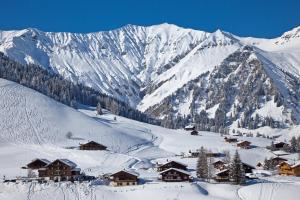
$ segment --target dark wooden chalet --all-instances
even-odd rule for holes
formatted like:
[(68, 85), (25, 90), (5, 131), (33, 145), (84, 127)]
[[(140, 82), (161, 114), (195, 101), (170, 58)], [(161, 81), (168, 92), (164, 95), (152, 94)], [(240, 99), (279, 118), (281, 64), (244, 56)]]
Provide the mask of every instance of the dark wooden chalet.
[(80, 150), (106, 150), (107, 148), (107, 147), (94, 141), (90, 141), (90, 142), (84, 144), (80, 144)]
[(191, 135), (198, 135), (198, 131), (194, 130), (192, 130), (191, 133)]
[(274, 147), (277, 149), (282, 149), (286, 146), (289, 146), (289, 144), (281, 141), (282, 142), (276, 142), (274, 143)]
[(247, 173), (252, 173), (252, 170), (256, 168), (248, 164), (244, 163), (241, 164), (243, 164), (243, 168), (246, 174)]
[(229, 137), (224, 137), (224, 140), (229, 143), (234, 143), (238, 142), (238, 139), (237, 138)]
[(244, 148), (245, 149), (249, 149), (251, 144), (251, 142), (247, 141), (240, 141), (238, 142), (237, 143), (237, 147)]
[(174, 168), (183, 170), (187, 170), (187, 165), (184, 164), (176, 161), (172, 161), (168, 162), (164, 164), (160, 165), (157, 167), (157, 171), (161, 172), (171, 168)]
[(39, 177), (41, 177), (47, 180), (62, 181), (69, 181), (77, 180), (77, 179), (80, 175), (80, 168), (77, 168), (77, 165), (73, 162), (67, 159), (58, 159), (45, 166), (45, 167), (38, 170), (39, 172)]
[(287, 159), (280, 157), (274, 157), (270, 159), (270, 160), (274, 166), (276, 166), (282, 163), (282, 162), (286, 162), (287, 160)]
[(221, 160), (218, 160), (212, 163), (212, 164), (215, 169), (222, 170), (226, 168), (226, 163)]
[(137, 185), (138, 181), (138, 177), (139, 175), (133, 172), (130, 172), (126, 170), (122, 170), (120, 171), (110, 175), (110, 185), (113, 186), (124, 186)]
[(160, 173), (160, 178), (162, 181), (171, 182), (177, 182), (190, 181), (191, 179), (190, 173), (184, 170), (174, 168), (170, 168), (165, 170), (161, 172)]
[(37, 170), (46, 166), (52, 162), (48, 161), (50, 160), (44, 159), (36, 158), (38, 159), (33, 160), (29, 163), (25, 166), (27, 167), (22, 167), (26, 169)]
[(218, 182), (228, 182), (229, 180), (229, 169), (225, 169), (223, 170), (222, 170), (216, 173), (215, 174), (214, 180)]

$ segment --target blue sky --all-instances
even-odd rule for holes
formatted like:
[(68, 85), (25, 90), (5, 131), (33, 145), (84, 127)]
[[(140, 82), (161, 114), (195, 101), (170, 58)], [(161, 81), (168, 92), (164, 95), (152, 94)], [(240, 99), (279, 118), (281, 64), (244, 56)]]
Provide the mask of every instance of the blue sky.
[(218, 28), (242, 36), (251, 36), (271, 38), (275, 37), (292, 28), (300, 25), (300, 0), (150, 0), (107, 0), (105, 1), (99, 0), (15, 0), (2, 0), (0, 10), (0, 30), (20, 29), (30, 27), (38, 28), (45, 31), (90, 32), (115, 29), (127, 24), (148, 25), (163, 23), (165, 22), (181, 26), (210, 32), (214, 31)]

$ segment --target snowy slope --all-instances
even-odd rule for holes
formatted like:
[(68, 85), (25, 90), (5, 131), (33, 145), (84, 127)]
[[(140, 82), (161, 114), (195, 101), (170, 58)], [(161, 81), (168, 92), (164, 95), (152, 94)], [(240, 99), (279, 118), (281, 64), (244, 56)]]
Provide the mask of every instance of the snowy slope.
[[(133, 131), (125, 132), (121, 130), (115, 130), (112, 125), (105, 121), (98, 121), (83, 114), (71, 108), (57, 102), (35, 91), (6, 80), (0, 78), (0, 95), (1, 99), (0, 112), (0, 125), (1, 127), (0, 144), (5, 145), (10, 143), (17, 144), (53, 144), (66, 147), (78, 146), (79, 142), (84, 142), (88, 140), (94, 140), (104, 144), (110, 149), (114, 151), (125, 151), (131, 146), (148, 141), (151, 135), (147, 133), (141, 134), (137, 134)], [(66, 136), (69, 131), (74, 135), (69, 140)]]

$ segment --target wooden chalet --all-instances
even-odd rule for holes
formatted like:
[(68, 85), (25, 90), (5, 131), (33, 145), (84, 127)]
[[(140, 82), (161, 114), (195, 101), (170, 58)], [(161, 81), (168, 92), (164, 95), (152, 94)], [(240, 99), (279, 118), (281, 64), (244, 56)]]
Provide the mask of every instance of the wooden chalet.
[(256, 169), (263, 169), (263, 165), (264, 166), (262, 162), (258, 162), (256, 166)]
[(243, 168), (246, 174), (247, 173), (252, 173), (252, 170), (256, 168), (248, 164), (244, 163), (241, 164), (243, 164)]
[(238, 142), (238, 139), (233, 137), (224, 137), (224, 140), (229, 143), (234, 143)]
[(33, 160), (29, 163), (25, 166), (27, 167), (22, 167), (25, 169), (37, 170), (46, 166), (51, 163), (49, 160), (45, 159), (36, 158), (38, 159)]
[(285, 162), (280, 163), (279, 168), (279, 173), (280, 175), (293, 176), (300, 176), (300, 161), (297, 161), (299, 162), (293, 164), (289, 162), (285, 161)]
[(90, 142), (84, 144), (80, 144), (80, 150), (106, 150), (107, 148), (107, 147), (94, 141), (90, 141)]
[(160, 178), (162, 181), (169, 182), (178, 182), (189, 181), (191, 180), (191, 176), (190, 173), (184, 170), (175, 168), (170, 168), (165, 170), (161, 172), (160, 173)]
[(64, 181), (72, 181), (77, 180), (80, 175), (80, 168), (77, 168), (77, 165), (73, 162), (67, 159), (58, 159), (50, 163), (44, 167), (39, 169), (38, 171), (39, 173), (39, 177), (46, 179), (44, 180)]
[(226, 167), (226, 163), (221, 160), (218, 160), (212, 163), (212, 164), (214, 168), (220, 170), (224, 170)]
[(195, 125), (191, 124), (192, 125), (185, 126), (184, 130), (185, 129), (187, 131), (191, 131), (195, 130)]
[(138, 183), (138, 177), (139, 175), (133, 172), (130, 172), (126, 170), (122, 170), (120, 171), (110, 175), (110, 185), (113, 186), (124, 186), (137, 185)]
[(282, 162), (286, 162), (287, 160), (287, 159), (280, 157), (276, 157), (268, 159), (273, 162), (272, 163), (276, 166), (282, 163)]
[(229, 169), (224, 169), (216, 173), (215, 174), (214, 180), (218, 182), (228, 182), (229, 180)]
[(191, 133), (191, 135), (198, 135), (198, 131), (194, 130), (192, 130)]
[(176, 161), (170, 161), (166, 163), (158, 166), (157, 169), (158, 172), (161, 172), (171, 168), (174, 168), (183, 170), (187, 170), (187, 165), (184, 164)]
[(251, 142), (247, 141), (240, 141), (238, 142), (237, 143), (237, 147), (239, 147), (245, 149), (249, 149), (251, 144)]
[(289, 144), (285, 142), (279, 141), (281, 142), (276, 142), (274, 143), (274, 147), (277, 149), (282, 149), (286, 146), (289, 146)]

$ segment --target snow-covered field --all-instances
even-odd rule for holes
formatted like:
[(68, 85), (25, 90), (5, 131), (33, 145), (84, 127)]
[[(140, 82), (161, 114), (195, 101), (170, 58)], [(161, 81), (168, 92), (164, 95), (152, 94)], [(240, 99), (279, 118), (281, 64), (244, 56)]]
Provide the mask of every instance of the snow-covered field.
[[(27, 171), (20, 168), (35, 158), (45, 158), (51, 160), (58, 158), (66, 158), (75, 162), (86, 174), (96, 176), (126, 168), (138, 172), (145, 183), (137, 186), (119, 187), (119, 188), (102, 185), (98, 183), (48, 183), (44, 184), (30, 183), (0, 183), (0, 199), (7, 200), (13, 199), (18, 200), (28, 199), (35, 200), (62, 199), (67, 200), (80, 199), (84, 200), (107, 199), (173, 199), (241, 199), (245, 200), (266, 199), (277, 199), (284, 197), (289, 200), (298, 199), (300, 184), (300, 178), (289, 179), (285, 177), (275, 176), (264, 180), (260, 183), (241, 187), (228, 184), (217, 184), (200, 182), (186, 183), (164, 183), (157, 180), (158, 174), (153, 168), (155, 162), (163, 162), (167, 160), (177, 160), (188, 165), (191, 172), (195, 174), (196, 159), (177, 156), (182, 153), (186, 153), (190, 150), (195, 150), (203, 146), (210, 150), (219, 152), (224, 150), (235, 151), (236, 145), (225, 143), (223, 137), (216, 133), (200, 132), (200, 136), (193, 136), (183, 130), (172, 130), (131, 120), (107, 113), (98, 117), (93, 108), (82, 106), (78, 111), (63, 105), (41, 94), (12, 82), (0, 79), (0, 96), (1, 100), (0, 109), (0, 176), (8, 179), (26, 175)], [(257, 162), (261, 161), (274, 155), (263, 147), (271, 144), (271, 140), (262, 138), (244, 138), (239, 138), (251, 141), (255, 148), (244, 150), (239, 149), (242, 160), (251, 165), (255, 166)], [(93, 140), (108, 146), (108, 151), (81, 151), (75, 148), (80, 144), (89, 140)], [(68, 132), (72, 132), (72, 137), (66, 137)]]

